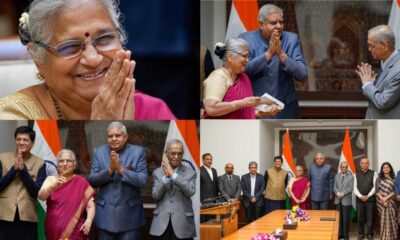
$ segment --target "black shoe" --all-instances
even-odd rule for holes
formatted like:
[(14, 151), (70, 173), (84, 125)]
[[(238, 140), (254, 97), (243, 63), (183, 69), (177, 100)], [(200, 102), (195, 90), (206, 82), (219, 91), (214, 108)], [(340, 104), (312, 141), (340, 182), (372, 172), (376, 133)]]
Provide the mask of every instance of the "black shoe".
[(365, 235), (364, 234), (360, 234), (357, 239), (359, 240), (363, 240), (365, 237)]
[(349, 237), (344, 237), (344, 240), (349, 240)]
[(367, 235), (367, 239), (369, 240), (373, 240), (373, 237), (371, 235)]

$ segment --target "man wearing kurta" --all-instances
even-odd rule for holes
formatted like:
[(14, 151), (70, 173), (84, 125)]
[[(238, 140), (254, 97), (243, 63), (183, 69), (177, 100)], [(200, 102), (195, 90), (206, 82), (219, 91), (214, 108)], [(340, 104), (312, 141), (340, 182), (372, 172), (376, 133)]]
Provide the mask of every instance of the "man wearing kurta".
[(274, 167), (267, 169), (264, 175), (265, 188), (264, 199), (264, 214), (267, 214), (272, 211), (278, 209), (285, 209), (286, 193), (285, 189), (286, 189), (288, 182), (288, 174), (286, 170), (282, 169), (283, 159), (281, 156), (275, 156), (274, 159)]
[(30, 151), (34, 144), (35, 138), (35, 133), (33, 129), (27, 126), (21, 126), (16, 129), (14, 135), (16, 143), (16, 151), (4, 153), (0, 153), (0, 240), (12, 239), (19, 240), (26, 240), (37, 239), (37, 225), (36, 200), (38, 192), (46, 177), (46, 169), (44, 160), (30, 153)]

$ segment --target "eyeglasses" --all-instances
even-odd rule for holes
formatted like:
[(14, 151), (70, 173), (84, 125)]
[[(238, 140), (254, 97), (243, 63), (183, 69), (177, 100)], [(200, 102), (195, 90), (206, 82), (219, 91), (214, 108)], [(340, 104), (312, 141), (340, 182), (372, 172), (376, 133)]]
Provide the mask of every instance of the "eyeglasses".
[(250, 60), (251, 59), (249, 54), (245, 54), (230, 50), (229, 51), (239, 55), (246, 59)]
[(75, 162), (75, 161), (71, 159), (62, 159), (58, 160), (58, 163), (61, 164), (66, 164), (64, 163), (71, 164)]
[(276, 21), (272, 21), (264, 20), (263, 23), (266, 24), (270, 24), (274, 26), (278, 24), (279, 23), (281, 25), (285, 24), (284, 23), (284, 21), (282, 20)]
[(183, 152), (169, 152), (168, 154), (171, 156), (176, 156), (180, 157), (183, 156)]
[[(54, 52), (61, 57), (65, 59), (70, 59), (75, 58), (80, 56), (85, 49), (87, 43), (81, 40), (69, 40), (53, 46), (38, 41), (34, 42), (39, 46)], [(108, 51), (113, 50), (119, 47), (120, 43), (119, 39), (119, 35), (115, 32), (109, 32), (100, 35), (91, 40), (90, 43), (99, 51)]]

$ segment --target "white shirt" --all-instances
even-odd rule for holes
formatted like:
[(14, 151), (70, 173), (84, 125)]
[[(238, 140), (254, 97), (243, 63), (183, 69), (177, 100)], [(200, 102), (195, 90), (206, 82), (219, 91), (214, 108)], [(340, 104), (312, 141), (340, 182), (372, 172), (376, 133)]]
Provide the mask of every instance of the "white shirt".
[(210, 177), (213, 182), (213, 176), (212, 169), (207, 167), (208, 166), (203, 165), (207, 171), (210, 176)]
[(255, 189), (256, 179), (256, 175), (251, 175), (250, 173), (251, 181), (251, 195), (252, 197), (255, 196)]
[[(370, 197), (374, 195), (375, 193), (375, 187), (376, 179), (378, 178), (378, 174), (374, 171), (373, 183), (373, 187), (368, 194), (368, 197)], [(355, 175), (354, 179), (354, 183), (353, 190), (355, 195), (359, 198), (361, 198), (362, 195), (361, 194), (358, 189), (357, 184), (357, 179)]]

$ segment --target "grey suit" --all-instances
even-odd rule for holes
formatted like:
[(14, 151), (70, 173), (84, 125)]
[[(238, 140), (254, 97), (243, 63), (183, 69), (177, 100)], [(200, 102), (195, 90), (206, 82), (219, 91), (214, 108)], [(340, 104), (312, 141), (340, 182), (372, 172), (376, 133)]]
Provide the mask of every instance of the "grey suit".
[(170, 221), (175, 235), (179, 238), (192, 238), (196, 236), (194, 217), (191, 198), (196, 193), (196, 172), (189, 168), (181, 164), (176, 171), (177, 176), (174, 181), (173, 176), (168, 180), (166, 180), (164, 172), (161, 167), (157, 169), (153, 172), (153, 178), (154, 176), (152, 191), (152, 196), (157, 202), (156, 208), (153, 213), (154, 214), (150, 230), (150, 235), (157, 236), (161, 236), (167, 228)]
[[(341, 202), (343, 206), (351, 206), (352, 204), (352, 194), (353, 190), (354, 178), (351, 172), (347, 172), (342, 181), (342, 174), (340, 171), (335, 177), (335, 179), (333, 191), (335, 195), (335, 199), (334, 204), (336, 205), (340, 203), (338, 202)], [(337, 194), (338, 192), (344, 193), (344, 197), (340, 200), (338, 199)]]
[(369, 106), (366, 115), (366, 119), (374, 119), (387, 118), (391, 119), (396, 118), (396, 119), (400, 118), (400, 53), (397, 51), (396, 55), (392, 58), (387, 61), (389, 61), (386, 66), (382, 71), (374, 82), (366, 85), (363, 89), (363, 94), (368, 98), (369, 102)]
[[(344, 176), (340, 171), (335, 177), (335, 179), (333, 191), (335, 195), (335, 201), (336, 209), (340, 212), (339, 231), (339, 237), (342, 238), (348, 239), (349, 235), (350, 219), (350, 215), (352, 207), (352, 194), (353, 190), (354, 178), (351, 172), (347, 171)], [(344, 197), (340, 200), (337, 195), (339, 193), (343, 193)]]
[(225, 174), (223, 175), (218, 177), (218, 186), (220, 194), (228, 201), (232, 198), (239, 200), (241, 191), (240, 182), (240, 177), (236, 175), (232, 174), (232, 180), (230, 181), (228, 176), (229, 175)]

